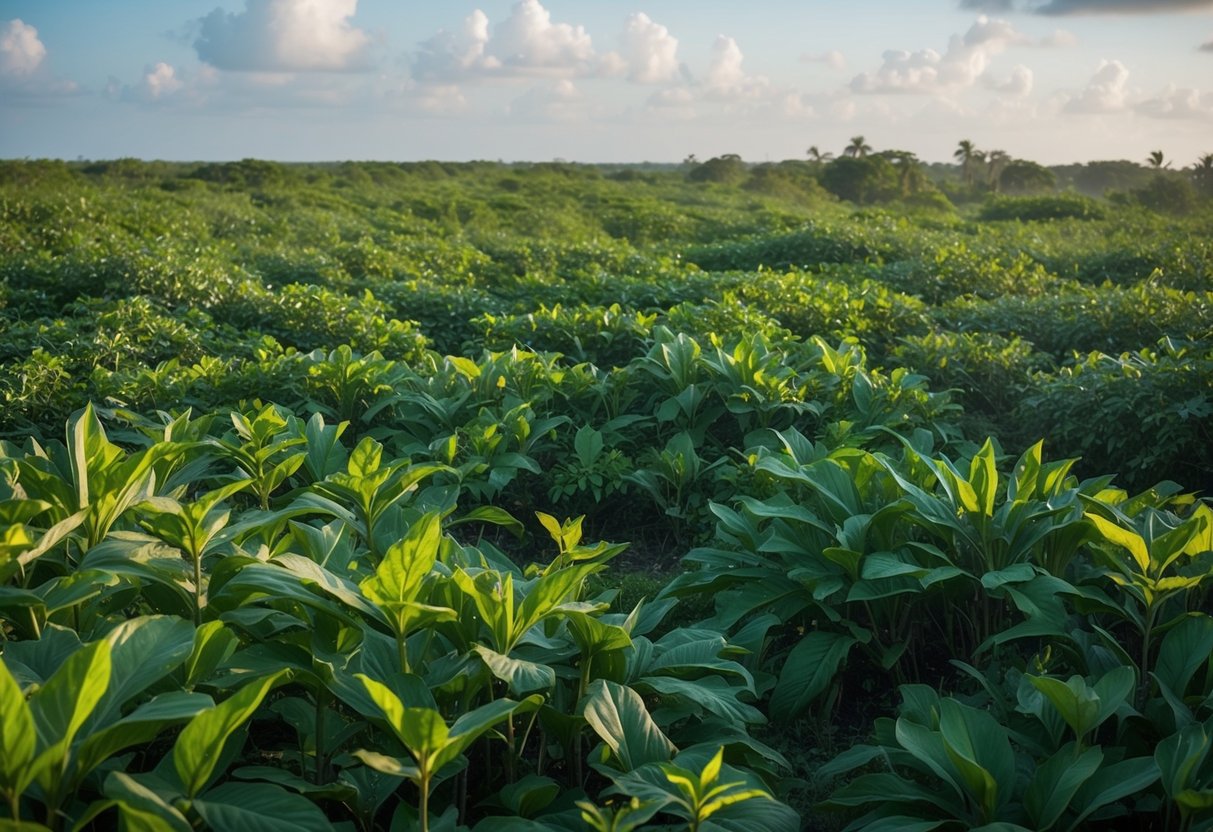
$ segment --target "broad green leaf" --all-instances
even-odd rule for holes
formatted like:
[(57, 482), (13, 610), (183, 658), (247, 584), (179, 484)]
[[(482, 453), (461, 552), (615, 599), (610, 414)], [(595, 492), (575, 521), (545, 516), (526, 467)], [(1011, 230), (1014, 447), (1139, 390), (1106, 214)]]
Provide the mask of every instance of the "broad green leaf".
[(1155, 666), (1154, 675), (1160, 685), (1164, 685), (1177, 697), (1183, 697), (1191, 680), (1201, 666), (1208, 663), (1213, 652), (1213, 619), (1205, 615), (1185, 617), (1165, 635), (1162, 641)]
[(188, 721), (205, 709), (213, 707), (213, 700), (208, 695), (179, 691), (171, 691), (157, 696), (107, 727), (88, 736), (74, 753), (76, 758), (76, 778), (81, 777), (121, 750), (152, 741), (167, 726)]
[(1067, 829), (1071, 832), (1081, 827), (1083, 821), (1096, 810), (1129, 796), (1142, 792), (1160, 778), (1160, 771), (1154, 759), (1149, 757), (1135, 757), (1103, 767), (1085, 782), (1071, 802), (1071, 806), (1077, 813)]
[(1097, 747), (1087, 749), (1075, 756), (1075, 743), (1068, 743), (1047, 760), (1039, 765), (1024, 795), (1024, 807), (1038, 830), (1048, 830), (1055, 824), (1069, 806), (1075, 795), (1085, 782), (1099, 769), (1104, 757), (1102, 750)]
[[(113, 771), (106, 777), (103, 787), (104, 794), (117, 803), (121, 822), (124, 828), (162, 832), (191, 832), (192, 827), (185, 817), (159, 793), (125, 772)], [(129, 816), (133, 819), (129, 823), (124, 819)]]
[(695, 680), (688, 680), (667, 676), (646, 676), (633, 682), (634, 686), (691, 703), (705, 712), (718, 716), (740, 727), (750, 724), (763, 724), (766, 720), (759, 709), (738, 700), (737, 695), (747, 689), (739, 686), (730, 686), (726, 680), (717, 676), (708, 676)]
[(582, 715), (594, 730), (619, 759), (627, 772), (647, 763), (668, 761), (676, 750), (676, 746), (665, 736), (649, 714), (642, 698), (630, 688), (601, 678), (591, 683), (582, 706)]
[(970, 466), (969, 479), (981, 510), (984, 516), (993, 517), (998, 485), (998, 476), (992, 442), (988, 437), (979, 452), (972, 458)]
[(184, 687), (191, 689), (212, 675), (219, 666), (231, 656), (239, 645), (239, 638), (220, 621), (210, 621), (204, 623), (196, 629), (191, 653), (183, 667), (185, 679)]
[(332, 829), (332, 825), (320, 808), (303, 796), (289, 792), (278, 786), (266, 783), (246, 783), (228, 782), (211, 789), (204, 795), (194, 800), (192, 806), (214, 832), (297, 832), (303, 830), (321, 832)]
[(37, 734), (34, 716), (18, 684), (0, 656), (0, 788), (11, 793), (21, 794), (37, 772), (32, 768), (37, 742)]
[(181, 732), (173, 748), (172, 761), (175, 770), (185, 788), (187, 797), (194, 798), (204, 789), (211, 778), (214, 768), (229, 737), (252, 716), (267, 693), (277, 684), (289, 677), (290, 671), (284, 670), (248, 683), (221, 704), (194, 717)]
[(822, 631), (816, 631), (806, 635), (792, 650), (784, 661), (779, 680), (772, 695), (770, 703), (771, 715), (777, 721), (790, 720), (805, 710), (813, 700), (827, 689), (857, 639), (850, 636)]
[(1192, 781), (1200, 778), (1195, 776), (1213, 749), (1213, 742), (1203, 725), (1194, 724), (1164, 739), (1155, 749), (1154, 759), (1160, 770), (1163, 789), (1168, 796), (1175, 799), (1181, 792), (1208, 784)]
[(1089, 687), (1082, 677), (1075, 675), (1064, 682), (1056, 678), (1027, 676), (1028, 681), (1044, 695), (1073, 731), (1080, 741), (1097, 726), (1101, 708), (1099, 698), (1095, 691)]
[(1006, 730), (989, 713), (965, 706), (951, 699), (943, 699), (940, 704), (940, 729), (946, 753), (964, 781), (969, 791), (982, 807), (985, 821), (993, 821), (1000, 807), (1009, 800), (1015, 777), (1015, 761)]
[(73, 654), (32, 698), (30, 703), (43, 750), (33, 765), (40, 770), (40, 778), (47, 774), (47, 765), (55, 769), (54, 777), (62, 773), (61, 761), (67, 753), (76, 735), (103, 696), (109, 684), (111, 668), (109, 642), (102, 640), (85, 646)]
[(432, 569), (437, 558), (441, 536), (441, 518), (437, 513), (425, 514), (412, 524), (403, 538), (388, 548), (373, 577), (363, 581), (360, 588), (365, 595), (382, 606), (391, 607), (414, 600), (422, 582)]
[(194, 626), (189, 622), (173, 616), (143, 616), (125, 621), (109, 633), (106, 639), (111, 645), (112, 674), (109, 687), (99, 704), (92, 725), (105, 725), (121, 716), (121, 708), (134, 697), (184, 663), (192, 652), (194, 637)]
[(1084, 514), (1095, 526), (1104, 539), (1113, 544), (1124, 548), (1131, 554), (1141, 573), (1147, 573), (1150, 565), (1150, 555), (1145, 542), (1141, 535), (1135, 531), (1127, 529), (1092, 512)]
[(525, 694), (535, 691), (549, 690), (556, 683), (556, 674), (554, 669), (547, 665), (518, 659), (498, 653), (483, 645), (473, 645), (473, 651), (477, 653), (495, 677), (509, 684), (511, 692), (517, 695)]

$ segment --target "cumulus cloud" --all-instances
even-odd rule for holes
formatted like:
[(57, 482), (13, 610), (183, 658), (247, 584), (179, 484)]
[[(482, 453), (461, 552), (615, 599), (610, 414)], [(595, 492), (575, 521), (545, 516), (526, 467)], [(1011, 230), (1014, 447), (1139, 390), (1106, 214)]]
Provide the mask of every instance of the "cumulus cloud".
[[(584, 27), (553, 21), (550, 11), (537, 0), (521, 0), (512, 7), (509, 15), (490, 32), (490, 19), (479, 8), (466, 18), (461, 29), (455, 32), (441, 31), (421, 43), (411, 59), (411, 75), (417, 80), (436, 83), (451, 82), (476, 76), (520, 77), (539, 75), (571, 77), (590, 75), (598, 72), (603, 59), (596, 54), (590, 37)], [(612, 54), (610, 64), (620, 72), (626, 71), (623, 57)]]
[(1199, 10), (1213, 7), (1213, 0), (961, 0), (959, 8), (995, 12), (1023, 11), (1037, 14), (1057, 16), (1087, 14), (1128, 14)]
[(882, 66), (874, 72), (861, 74), (852, 79), (851, 90), (860, 93), (940, 94), (956, 92), (973, 86), (986, 72), (993, 57), (1013, 45), (1022, 45), (1029, 42), (1007, 22), (982, 16), (962, 35), (953, 36), (946, 51), (942, 54), (932, 49), (916, 51), (890, 50), (884, 53)]
[(486, 47), (486, 52), (504, 66), (523, 71), (547, 71), (572, 74), (592, 66), (595, 56), (591, 38), (582, 26), (553, 22), (549, 11), (537, 0), (520, 0), (512, 9), (509, 17), (497, 26)]
[(639, 83), (661, 83), (677, 80), (683, 72), (677, 55), (679, 43), (666, 27), (652, 20), (645, 13), (634, 13), (627, 19), (621, 40), (620, 67), (631, 81)]
[(461, 29), (456, 32), (441, 31), (420, 44), (412, 63), (412, 73), (415, 78), (422, 80), (453, 79), (480, 71), (492, 71), (501, 68), (500, 60), (485, 54), (489, 38), (489, 20), (484, 12), (478, 9), (466, 18)]
[(1019, 100), (1025, 99), (1031, 94), (1034, 84), (1034, 75), (1031, 69), (1023, 65), (1016, 65), (1012, 70), (1009, 77), (1002, 81), (994, 80), (989, 81), (989, 87), (1010, 99)]
[(1205, 92), (1191, 88), (1177, 88), (1172, 86), (1159, 95), (1140, 102), (1136, 108), (1138, 112), (1155, 118), (1213, 120), (1213, 92)]
[(1119, 60), (1102, 60), (1086, 86), (1078, 95), (1069, 99), (1064, 106), (1063, 111), (1074, 114), (1095, 114), (1119, 112), (1126, 109), (1130, 92), (1128, 87), (1129, 71)]
[(145, 72), (141, 84), (143, 93), (147, 98), (155, 100), (170, 96), (183, 88), (184, 84), (173, 66), (164, 62), (160, 62), (149, 68)]
[(830, 68), (836, 70), (843, 70), (846, 66), (846, 60), (844, 54), (838, 50), (831, 50), (823, 53), (802, 53), (800, 59), (802, 63), (817, 63), (824, 64)]
[(345, 71), (369, 68), (370, 35), (350, 22), (356, 11), (358, 0), (245, 0), (245, 10), (238, 13), (227, 13), (218, 8), (198, 22), (198, 35), (193, 45), (200, 59), (222, 70), (262, 72)]
[(772, 95), (775, 91), (770, 81), (765, 77), (748, 75), (743, 66), (744, 56), (737, 42), (734, 38), (719, 34), (713, 45), (709, 66), (703, 86), (707, 97), (724, 100), (734, 100), (764, 98)]
[(37, 29), (19, 19), (15, 19), (5, 22), (0, 29), (0, 73), (8, 76), (27, 77), (33, 74), (42, 63), (46, 55), (46, 48), (39, 38)]

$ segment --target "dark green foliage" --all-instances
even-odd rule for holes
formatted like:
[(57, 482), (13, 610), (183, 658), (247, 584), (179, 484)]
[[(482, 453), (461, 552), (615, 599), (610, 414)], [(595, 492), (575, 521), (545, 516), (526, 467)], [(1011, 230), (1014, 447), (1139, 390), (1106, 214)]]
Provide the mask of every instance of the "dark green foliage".
[(996, 197), (988, 201), (983, 207), (979, 215), (982, 220), (1010, 220), (1033, 221), (1071, 218), (1095, 220), (1106, 218), (1106, 213), (1100, 204), (1093, 199), (1073, 194), (1065, 194), (1053, 196), (1018, 197)]

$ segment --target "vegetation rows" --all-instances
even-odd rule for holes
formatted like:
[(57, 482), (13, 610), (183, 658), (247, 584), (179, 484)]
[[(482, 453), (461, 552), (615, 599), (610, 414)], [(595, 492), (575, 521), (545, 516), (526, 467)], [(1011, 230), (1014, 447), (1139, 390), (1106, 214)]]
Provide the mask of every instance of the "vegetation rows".
[[(1200, 179), (1141, 169), (1115, 199), (1047, 192), (1059, 176), (1080, 187), (1108, 169), (1032, 172), (970, 152), (950, 175), (858, 140), (842, 158), (749, 167), (730, 157), (676, 168), (468, 165), (221, 165), (5, 163), (0, 191), (0, 732), (0, 823), (11, 829), (433, 829), (952, 830), (1213, 829), (1213, 513), (1201, 490), (1213, 483), (1213, 253)], [(1149, 194), (1182, 180), (1193, 195), (1183, 214), (1158, 214)], [(887, 189), (846, 190), (885, 173)]]

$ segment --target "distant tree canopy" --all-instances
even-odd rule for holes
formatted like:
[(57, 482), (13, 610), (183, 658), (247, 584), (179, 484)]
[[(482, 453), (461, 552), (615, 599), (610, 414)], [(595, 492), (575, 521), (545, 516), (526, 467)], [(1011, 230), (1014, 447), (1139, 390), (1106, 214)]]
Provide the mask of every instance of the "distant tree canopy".
[(688, 180), (694, 182), (704, 182), (736, 185), (744, 181), (747, 175), (746, 165), (738, 154), (725, 154), (710, 159), (693, 167), (687, 175)]
[(1028, 195), (1048, 192), (1055, 189), (1057, 180), (1056, 175), (1049, 169), (1037, 163), (1026, 160), (1011, 160), (1002, 170), (999, 179), (999, 191), (1012, 195)]

